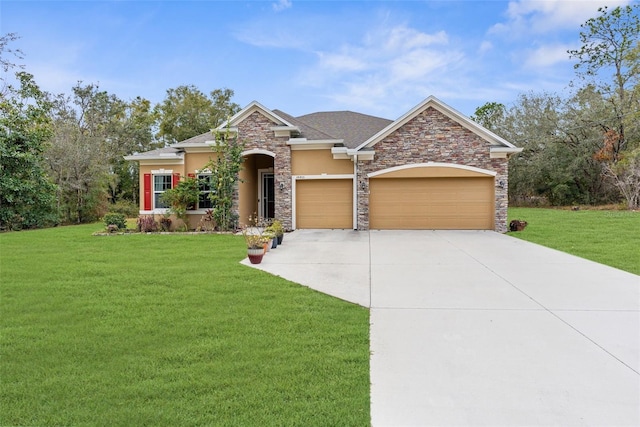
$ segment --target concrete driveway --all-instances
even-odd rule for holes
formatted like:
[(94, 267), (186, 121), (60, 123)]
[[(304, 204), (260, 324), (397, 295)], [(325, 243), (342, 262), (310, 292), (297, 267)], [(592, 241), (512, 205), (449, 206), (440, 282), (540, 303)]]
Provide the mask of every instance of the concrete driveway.
[(286, 235), (284, 244), (268, 254), (257, 268), (371, 309), (371, 417), (373, 426), (482, 425), (600, 425), (605, 426), (640, 425), (640, 277), (491, 231), (395, 231), (301, 230)]

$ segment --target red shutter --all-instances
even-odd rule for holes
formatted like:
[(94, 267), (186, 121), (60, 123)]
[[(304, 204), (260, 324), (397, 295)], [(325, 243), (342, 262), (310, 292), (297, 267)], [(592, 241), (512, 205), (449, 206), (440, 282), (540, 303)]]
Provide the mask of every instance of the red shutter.
[(178, 184), (180, 180), (180, 175), (179, 173), (175, 173), (173, 174), (172, 183), (172, 188), (175, 188)]
[(151, 174), (144, 174), (143, 185), (144, 198), (144, 202), (143, 207), (145, 211), (151, 210), (152, 209), (151, 204), (151, 182), (152, 184)]

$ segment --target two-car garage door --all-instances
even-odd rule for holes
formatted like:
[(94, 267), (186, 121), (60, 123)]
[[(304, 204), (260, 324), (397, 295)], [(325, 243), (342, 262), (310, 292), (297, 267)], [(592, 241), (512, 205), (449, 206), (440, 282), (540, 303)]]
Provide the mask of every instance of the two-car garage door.
[(494, 229), (494, 177), (446, 177), (412, 178), (370, 178), (370, 191), (369, 208), (371, 229)]

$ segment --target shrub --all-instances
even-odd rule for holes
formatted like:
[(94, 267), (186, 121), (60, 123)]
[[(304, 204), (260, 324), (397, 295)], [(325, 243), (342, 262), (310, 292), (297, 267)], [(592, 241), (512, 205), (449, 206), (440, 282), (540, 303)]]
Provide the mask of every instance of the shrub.
[(157, 231), (158, 227), (157, 223), (152, 215), (140, 215), (137, 220), (137, 228), (139, 232), (153, 232)]
[(109, 212), (119, 213), (124, 215), (128, 218), (133, 218), (137, 216), (139, 211), (139, 205), (129, 200), (119, 200), (113, 204), (109, 204)]
[(111, 212), (104, 215), (104, 222), (107, 228), (111, 225), (115, 225), (119, 229), (126, 229), (126, 218), (124, 214)]

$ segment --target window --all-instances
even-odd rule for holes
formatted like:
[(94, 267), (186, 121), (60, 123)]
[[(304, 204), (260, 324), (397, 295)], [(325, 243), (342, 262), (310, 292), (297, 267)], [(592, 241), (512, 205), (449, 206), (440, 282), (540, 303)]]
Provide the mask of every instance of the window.
[(197, 176), (199, 185), (200, 193), (198, 203), (198, 209), (209, 209), (213, 207), (213, 204), (209, 197), (212, 191), (211, 178), (211, 174), (200, 174)]
[(159, 175), (153, 175), (154, 184), (153, 188), (154, 202), (154, 208), (168, 208), (168, 205), (167, 205), (161, 201), (161, 195), (167, 190), (172, 188), (172, 174), (163, 174)]

